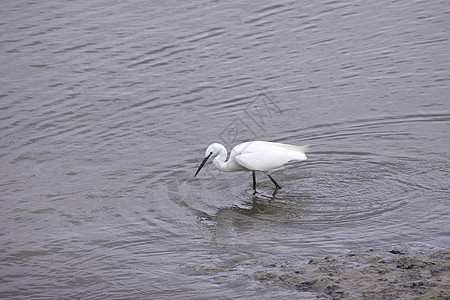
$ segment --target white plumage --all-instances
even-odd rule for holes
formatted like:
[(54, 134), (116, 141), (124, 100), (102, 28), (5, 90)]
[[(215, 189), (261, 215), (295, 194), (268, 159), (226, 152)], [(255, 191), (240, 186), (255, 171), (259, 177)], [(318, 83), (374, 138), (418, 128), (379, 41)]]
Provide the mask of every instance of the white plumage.
[(281, 166), (291, 161), (302, 161), (307, 159), (305, 153), (308, 149), (308, 146), (298, 146), (286, 144), (261, 141), (253, 141), (239, 144), (232, 149), (229, 159), (227, 161), (227, 151), (225, 147), (217, 142), (209, 145), (205, 153), (205, 157), (194, 176), (195, 177), (210, 157), (216, 156), (213, 161), (214, 166), (221, 171), (253, 171), (253, 185), (256, 189), (256, 184), (255, 171), (263, 171), (271, 180), (275, 184), (276, 188), (281, 188), (275, 180), (269, 175), (268, 171)]

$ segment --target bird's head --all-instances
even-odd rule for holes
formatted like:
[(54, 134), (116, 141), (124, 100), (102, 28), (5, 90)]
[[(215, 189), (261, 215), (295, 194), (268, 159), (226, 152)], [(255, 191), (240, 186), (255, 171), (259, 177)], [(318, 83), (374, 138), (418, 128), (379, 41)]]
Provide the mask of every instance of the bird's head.
[(212, 143), (212, 144), (208, 146), (205, 152), (205, 158), (209, 156), (211, 157), (215, 157), (216, 156), (225, 149), (224, 146), (218, 143)]
[(214, 157), (225, 150), (226, 153), (226, 150), (224, 146), (218, 143), (214, 143), (210, 145), (209, 145), (205, 152), (205, 156), (203, 160), (197, 170), (194, 176), (195, 177), (199, 172), (205, 164), (210, 157)]

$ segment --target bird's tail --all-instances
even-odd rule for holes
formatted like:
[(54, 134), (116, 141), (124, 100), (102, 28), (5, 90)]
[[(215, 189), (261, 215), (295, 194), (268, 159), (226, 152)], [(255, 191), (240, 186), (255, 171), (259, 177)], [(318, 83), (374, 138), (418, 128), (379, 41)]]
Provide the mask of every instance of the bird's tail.
[(305, 153), (309, 151), (310, 145), (304, 145), (302, 146), (296, 146), (298, 150), (304, 153)]
[(309, 145), (299, 146), (287, 144), (279, 144), (281, 147), (290, 150), (305, 153), (309, 151)]

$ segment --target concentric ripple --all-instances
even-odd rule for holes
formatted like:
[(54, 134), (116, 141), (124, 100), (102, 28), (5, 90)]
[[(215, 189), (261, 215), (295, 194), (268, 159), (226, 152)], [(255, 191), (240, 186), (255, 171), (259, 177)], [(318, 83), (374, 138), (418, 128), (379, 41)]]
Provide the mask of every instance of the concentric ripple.
[[(218, 212), (205, 218), (210, 226), (215, 220), (219, 228), (225, 219), (236, 221), (237, 230), (249, 222), (254, 222), (252, 226), (256, 232), (268, 226), (279, 234), (278, 230), (285, 230), (307, 242), (318, 240), (314, 229), (339, 228), (340, 232), (334, 234), (332, 239), (320, 243), (335, 243), (341, 239), (365, 241), (376, 239), (395, 239), (399, 231), (403, 231), (403, 237), (417, 234), (415, 228), (423, 226), (431, 221), (444, 225), (444, 221), (435, 218), (443, 214), (438, 211), (444, 204), (441, 200), (449, 195), (449, 161), (442, 159), (446, 154), (435, 153), (428, 156), (408, 148), (394, 148), (393, 139), (415, 144), (415, 140), (422, 143), (424, 138), (434, 140), (440, 136), (424, 135), (422, 131), (415, 129), (425, 125), (448, 123), (449, 115), (432, 114), (428, 115), (380, 118), (316, 126), (302, 131), (303, 136), (289, 136), (290, 140), (297, 139), (313, 145), (306, 162), (293, 163), (271, 173), (282, 186), (282, 190), (274, 190), (273, 184), (261, 173), (258, 177), (258, 185), (255, 192), (251, 186), (251, 172), (226, 174), (211, 170), (215, 177), (206, 181), (209, 189), (215, 189), (221, 200), (211, 200), (218, 206)], [(380, 146), (364, 147), (364, 144), (377, 139)], [(225, 204), (224, 199), (235, 199), (235, 204)], [(304, 229), (309, 229), (313, 235), (309, 236)], [(432, 208), (431, 203), (435, 204), (437, 209)], [(334, 149), (337, 143), (339, 150)]]

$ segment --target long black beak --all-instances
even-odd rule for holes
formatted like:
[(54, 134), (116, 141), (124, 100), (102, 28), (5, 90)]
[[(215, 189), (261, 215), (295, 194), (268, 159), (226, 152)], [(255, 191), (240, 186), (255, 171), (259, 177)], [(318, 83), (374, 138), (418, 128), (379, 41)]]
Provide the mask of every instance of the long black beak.
[(205, 164), (210, 157), (211, 157), (212, 153), (212, 151), (208, 156), (204, 158), (196, 172), (194, 176), (195, 178), (196, 176)]

